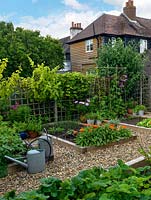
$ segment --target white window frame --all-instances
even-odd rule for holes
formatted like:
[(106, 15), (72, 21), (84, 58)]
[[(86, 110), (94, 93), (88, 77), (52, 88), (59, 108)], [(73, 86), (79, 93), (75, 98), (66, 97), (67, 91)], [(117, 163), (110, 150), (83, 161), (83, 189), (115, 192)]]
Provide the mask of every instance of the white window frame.
[(114, 46), (116, 42), (116, 37), (111, 37), (112, 48), (113, 46), (114, 48)]
[(143, 39), (140, 39), (140, 53), (144, 53), (145, 50), (147, 50), (147, 40)]
[(88, 39), (90, 40), (86, 40), (85, 43), (85, 48), (86, 52), (92, 52), (93, 50), (93, 39)]

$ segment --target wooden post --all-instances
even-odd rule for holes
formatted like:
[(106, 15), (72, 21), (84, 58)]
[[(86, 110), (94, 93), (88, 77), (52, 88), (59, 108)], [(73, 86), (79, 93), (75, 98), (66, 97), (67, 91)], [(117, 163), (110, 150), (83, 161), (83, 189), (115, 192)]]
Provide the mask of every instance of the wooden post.
[(149, 87), (148, 95), (149, 99), (148, 97), (148, 105), (150, 110), (151, 108), (151, 76), (149, 76), (148, 81), (148, 89)]
[(140, 79), (140, 105), (144, 104), (143, 103), (143, 87), (142, 89), (143, 85), (142, 82), (142, 78), (143, 76), (141, 74)]
[(55, 122), (59, 121), (58, 120), (58, 115), (57, 104), (57, 100), (55, 100), (54, 103), (54, 114)]

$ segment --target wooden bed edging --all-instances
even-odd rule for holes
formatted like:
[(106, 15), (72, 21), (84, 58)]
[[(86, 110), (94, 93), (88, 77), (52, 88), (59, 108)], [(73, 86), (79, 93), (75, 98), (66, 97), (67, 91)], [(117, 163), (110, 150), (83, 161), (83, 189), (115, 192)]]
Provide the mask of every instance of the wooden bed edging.
[(93, 146), (95, 147), (81, 147), (72, 142), (65, 140), (61, 138), (57, 137), (53, 135), (49, 135), (52, 139), (54, 141), (64, 146), (68, 146), (76, 150), (81, 153), (85, 153), (91, 151), (99, 149), (104, 149), (109, 147), (112, 146), (126, 143), (127, 142), (135, 140), (137, 137), (138, 136), (134, 135), (133, 136), (129, 138), (125, 138), (118, 141), (112, 142), (108, 144), (101, 146), (97, 147)]

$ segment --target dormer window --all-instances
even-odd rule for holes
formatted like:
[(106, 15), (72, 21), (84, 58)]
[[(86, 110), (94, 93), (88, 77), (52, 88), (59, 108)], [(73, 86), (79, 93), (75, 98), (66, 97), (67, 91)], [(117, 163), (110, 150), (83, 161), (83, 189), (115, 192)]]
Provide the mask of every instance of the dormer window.
[(146, 49), (147, 51), (147, 40), (143, 39), (140, 39), (140, 53), (143, 53)]
[(85, 42), (85, 46), (86, 52), (92, 52), (93, 50), (93, 39), (89, 39), (91, 40), (86, 40)]

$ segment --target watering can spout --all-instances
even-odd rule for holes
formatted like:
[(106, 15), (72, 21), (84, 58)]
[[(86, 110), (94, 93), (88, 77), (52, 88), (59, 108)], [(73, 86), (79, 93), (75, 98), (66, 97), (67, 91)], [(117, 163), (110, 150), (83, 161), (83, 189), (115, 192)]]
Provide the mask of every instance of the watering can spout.
[(7, 159), (17, 163), (26, 168), (28, 168), (28, 165), (25, 163), (11, 157), (7, 156), (4, 157), (7, 158)]

